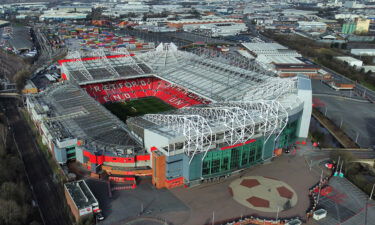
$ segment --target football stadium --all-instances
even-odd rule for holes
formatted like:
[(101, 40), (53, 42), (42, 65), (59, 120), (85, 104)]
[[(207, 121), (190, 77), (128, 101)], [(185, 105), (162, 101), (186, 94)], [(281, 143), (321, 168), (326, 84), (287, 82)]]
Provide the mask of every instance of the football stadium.
[(172, 43), (160, 45), (152, 51), (132, 53), (123, 48), (112, 51), (105, 49), (98, 49), (88, 53), (70, 52), (64, 60), (60, 60), (62, 81), (37, 94), (26, 96), (27, 108), (42, 137), (42, 142), (46, 144), (58, 162), (62, 164), (72, 161), (78, 161), (94, 174), (108, 173), (110, 179), (120, 179), (126, 177), (151, 176), (153, 184), (158, 188), (171, 188), (184, 185), (196, 185), (207, 179), (229, 175), (234, 172), (268, 161), (274, 157), (280, 149), (288, 147), (298, 139), (307, 137), (310, 122), (312, 102), (310, 79), (302, 75), (292, 78), (280, 78), (265, 71), (245, 69), (180, 50)]

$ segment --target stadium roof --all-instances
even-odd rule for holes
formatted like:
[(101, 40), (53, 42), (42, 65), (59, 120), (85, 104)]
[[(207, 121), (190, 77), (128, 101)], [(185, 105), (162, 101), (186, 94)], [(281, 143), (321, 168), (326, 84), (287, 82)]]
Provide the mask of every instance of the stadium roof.
[[(267, 139), (273, 134), (279, 135), (286, 125), (289, 115), (292, 115), (302, 109), (303, 103), (298, 97), (298, 89), (307, 90), (311, 90), (310, 80), (301, 75), (294, 78), (286, 78), (279, 82), (278, 89), (273, 82), (266, 82), (249, 90), (241, 101), (233, 101), (217, 102), (207, 105), (203, 105), (183, 108), (170, 112), (158, 114), (148, 114), (141, 117), (130, 118), (129, 122), (143, 128), (150, 130), (163, 136), (170, 140), (170, 144), (162, 149), (167, 154), (176, 151), (185, 151), (186, 154), (193, 155), (199, 152), (207, 153), (210, 149), (215, 148), (216, 140), (224, 140), (219, 142), (225, 146), (234, 146), (245, 143), (256, 137), (263, 136)], [(183, 145), (179, 144), (183, 141)]]
[(101, 150), (106, 150), (114, 152), (119, 151), (124, 151), (118, 153), (125, 154), (132, 154), (142, 147), (133, 137), (125, 124), (107, 110), (92, 98), (84, 91), (79, 87), (69, 82), (62, 82), (54, 85), (35, 97), (40, 106), (45, 109), (49, 121), (57, 121), (63, 125), (73, 136), (94, 148), (97, 147)]
[[(243, 100), (244, 96), (248, 96), (249, 90), (253, 90), (265, 85), (269, 88), (268, 93), (279, 94), (275, 92), (275, 88), (279, 89), (280, 84), (289, 83), (284, 79), (278, 78), (264, 71), (244, 69), (224, 63), (212, 60), (207, 57), (199, 56), (195, 54), (178, 50), (174, 43), (168, 44), (160, 44), (155, 50), (135, 55), (128, 52), (125, 49), (107, 53), (100, 49), (93, 52), (90, 58), (82, 58), (79, 52), (69, 54), (68, 59), (60, 61), (66, 74), (69, 73), (70, 79), (77, 80), (80, 84), (87, 83), (101, 82), (109, 80), (123, 79), (132, 77), (149, 76), (153, 75), (169, 82), (185, 88), (194, 93), (216, 102), (229, 101), (236, 101)], [(250, 98), (260, 99), (265, 97), (256, 95)]]
[(98, 49), (94, 50), (88, 55), (84, 55), (78, 51), (70, 52), (64, 60), (60, 60), (59, 62), (62, 67), (62, 72), (67, 74), (71, 80), (74, 80), (80, 84), (92, 83), (125, 78), (132, 76), (144, 76), (152, 71), (148, 66), (126, 50), (126, 48), (120, 48), (115, 51), (106, 51), (103, 49)]

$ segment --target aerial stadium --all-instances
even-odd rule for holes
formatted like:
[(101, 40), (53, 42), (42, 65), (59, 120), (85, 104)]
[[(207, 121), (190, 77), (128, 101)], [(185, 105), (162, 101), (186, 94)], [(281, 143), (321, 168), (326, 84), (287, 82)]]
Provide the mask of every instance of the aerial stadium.
[(110, 177), (129, 176), (151, 176), (154, 185), (158, 188), (171, 188), (184, 185), (196, 185), (207, 179), (229, 175), (234, 172), (268, 161), (275, 156), (275, 151), (290, 146), (298, 139), (307, 137), (310, 121), (312, 103), (310, 79), (302, 75), (292, 78), (281, 78), (265, 71), (246, 69), (180, 50), (172, 43), (160, 45), (151, 51), (140, 53), (130, 53), (124, 47), (113, 51), (98, 49), (88, 53), (70, 52), (65, 59), (60, 61), (63, 81), (53, 85), (39, 94), (27, 96), (26, 102), (28, 110), (42, 137), (43, 143), (47, 145), (59, 163), (78, 161), (94, 174), (100, 174), (105, 171)]

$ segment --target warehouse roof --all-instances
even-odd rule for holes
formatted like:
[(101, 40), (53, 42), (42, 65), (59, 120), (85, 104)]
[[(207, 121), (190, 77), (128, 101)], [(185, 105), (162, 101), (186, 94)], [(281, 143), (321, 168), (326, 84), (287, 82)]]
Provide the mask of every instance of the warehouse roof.
[(3, 26), (8, 25), (11, 23), (9, 21), (1, 20), (0, 21), (0, 27)]
[(312, 69), (317, 70), (321, 68), (317, 65), (313, 64), (275, 64), (275, 68), (278, 69), (303, 69), (301, 68), (306, 69)]
[(341, 61), (353, 63), (351, 62), (360, 62), (358, 63), (364, 62), (360, 60), (353, 57), (347, 56), (337, 56), (339, 57), (334, 57)]
[(298, 57), (292, 56), (287, 56), (269, 55), (257, 55), (259, 56), (255, 59), (258, 61), (263, 63), (267, 63), (284, 64), (306, 64), (297, 58)]
[(288, 48), (277, 43), (242, 43), (243, 46), (249, 51), (253, 54), (257, 56), (262, 55), (268, 56), (272, 55), (279, 56), (291, 56), (300, 57), (301, 55), (297, 52), (294, 50), (288, 49)]
[(288, 48), (277, 43), (242, 43), (242, 45), (250, 51), (255, 52), (272, 51), (278, 50), (281, 49), (288, 49)]

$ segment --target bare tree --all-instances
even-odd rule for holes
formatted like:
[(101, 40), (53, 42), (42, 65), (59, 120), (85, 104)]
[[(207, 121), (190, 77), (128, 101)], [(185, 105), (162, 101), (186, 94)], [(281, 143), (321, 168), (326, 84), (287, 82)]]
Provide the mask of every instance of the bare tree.
[(7, 144), (8, 128), (6, 127), (7, 126), (1, 123), (0, 126), (0, 133), (1, 145), (3, 149), (6, 149)]

